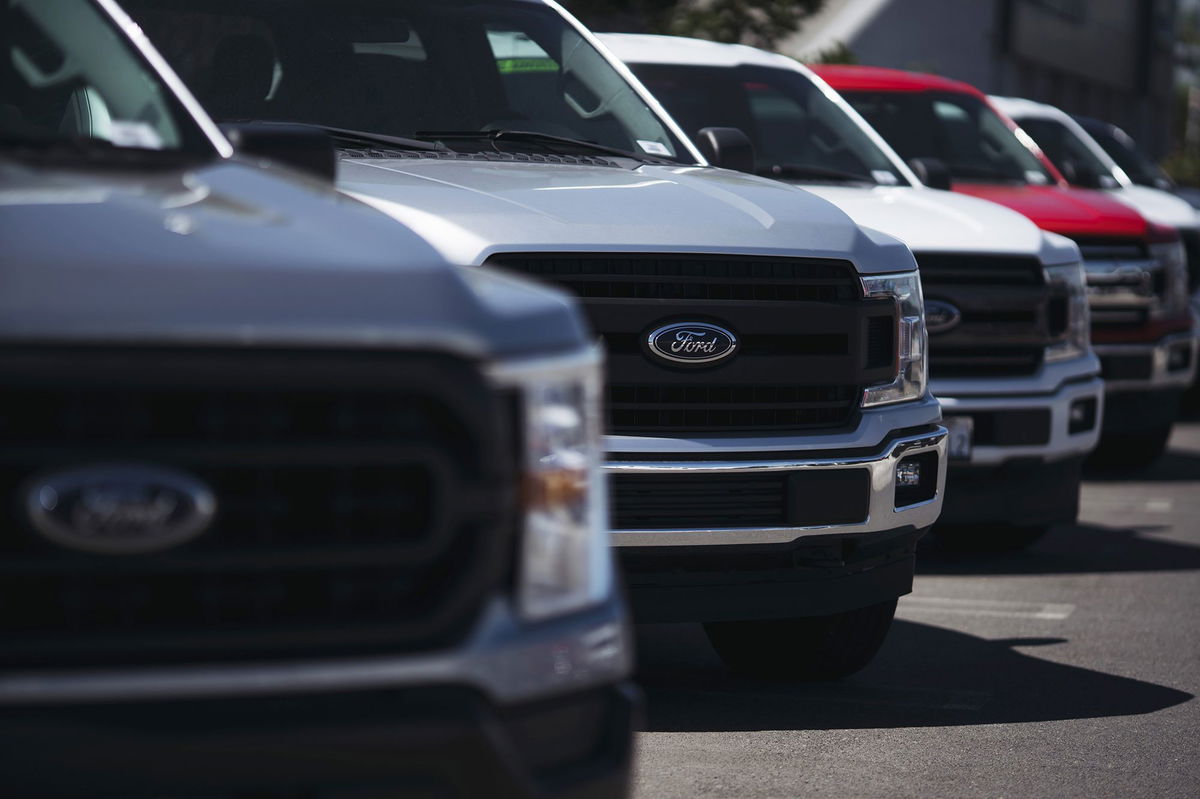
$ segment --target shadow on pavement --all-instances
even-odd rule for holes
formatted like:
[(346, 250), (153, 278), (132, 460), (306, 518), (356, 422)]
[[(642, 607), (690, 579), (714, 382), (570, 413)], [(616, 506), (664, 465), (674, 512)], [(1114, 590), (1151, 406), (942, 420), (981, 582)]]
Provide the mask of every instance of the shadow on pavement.
[(1200, 453), (1190, 450), (1174, 449), (1166, 452), (1152, 464), (1142, 469), (1124, 470), (1098, 467), (1089, 465), (1085, 469), (1084, 478), (1086, 482), (1099, 483), (1126, 482), (1185, 482), (1200, 481)]
[(639, 680), (649, 701), (645, 731), (734, 731), (924, 727), (1018, 723), (1145, 714), (1183, 703), (1194, 696), (1168, 687), (1045, 660), (1024, 650), (1064, 643), (1062, 638), (989, 640), (943, 628), (898, 620), (879, 656), (866, 670), (840, 683), (796, 685), (762, 682), (734, 676), (715, 658), (699, 625), (653, 625), (638, 628)]
[(1029, 549), (1000, 554), (955, 553), (940, 548), (935, 537), (929, 536), (922, 540), (916, 562), (917, 573), (928, 575), (969, 575), (1109, 573), (1127, 572), (1180, 571), (1200, 569), (1200, 547), (1144, 535), (1169, 527), (1112, 528), (1094, 524), (1082, 523), (1056, 527)]

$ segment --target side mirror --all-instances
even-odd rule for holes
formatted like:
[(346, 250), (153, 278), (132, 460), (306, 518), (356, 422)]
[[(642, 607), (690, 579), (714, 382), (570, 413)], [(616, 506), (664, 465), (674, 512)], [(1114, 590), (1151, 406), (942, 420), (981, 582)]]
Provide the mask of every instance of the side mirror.
[(751, 173), (756, 171), (754, 146), (748, 136), (739, 129), (723, 127), (705, 127), (696, 134), (695, 143), (707, 161), (713, 165), (727, 169)]
[(1071, 185), (1084, 188), (1095, 189), (1113, 188), (1113, 181), (1110, 176), (1103, 175), (1088, 166), (1072, 160), (1063, 160), (1061, 171)]
[(236, 150), (240, 153), (264, 159), (299, 171), (331, 183), (336, 180), (337, 156), (332, 138), (323, 130), (300, 124), (255, 122), (224, 124), (220, 126)]
[(950, 171), (946, 163), (938, 158), (912, 158), (907, 163), (919, 179), (928, 187), (941, 190), (952, 190), (952, 180)]

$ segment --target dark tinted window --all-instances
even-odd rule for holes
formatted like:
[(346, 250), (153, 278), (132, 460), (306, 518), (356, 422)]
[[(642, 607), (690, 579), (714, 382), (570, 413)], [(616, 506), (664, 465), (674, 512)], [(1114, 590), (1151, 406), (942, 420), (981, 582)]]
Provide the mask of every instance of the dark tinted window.
[(1037, 144), (1056, 167), (1070, 180), (1080, 166), (1104, 178), (1111, 180), (1114, 187), (1117, 185), (1106, 164), (1067, 126), (1055, 120), (1038, 118), (1022, 118), (1016, 120), (1021, 127)]
[(125, 6), (216, 118), (296, 121), (401, 136), (427, 131), (525, 130), (587, 140), (624, 150), (668, 157), (688, 154), (621, 75), (551, 7), (519, 2), (464, 0), (129, 0)]
[[(803, 180), (806, 168), (815, 169), (806, 177), (819, 180), (819, 169), (859, 176), (865, 182), (893, 184), (904, 182), (890, 160), (848, 114), (801, 73), (791, 70), (757, 66), (717, 67), (652, 64), (632, 64), (632, 69), (690, 136), (704, 127), (737, 127), (747, 134), (755, 145), (757, 169), (761, 174), (771, 174), (780, 167), (791, 167)], [(787, 177), (789, 172), (780, 169), (781, 176)]]
[(1053, 181), (1049, 173), (1009, 127), (984, 103), (972, 95), (949, 92), (843, 92), (846, 98), (904, 159), (924, 157), (940, 159), (946, 163), (955, 179), (1047, 184)]
[(193, 118), (184, 110), (176, 97), (105, 16), (86, 0), (3, 0), (0, 4), (0, 139), (21, 144), (72, 143), (125, 150), (174, 151), (187, 147), (211, 149)]
[(1106, 125), (1084, 125), (1089, 133), (1106, 152), (1126, 173), (1130, 180), (1137, 184), (1156, 187), (1167, 180), (1166, 176), (1153, 161), (1138, 150), (1134, 141), (1124, 132)]

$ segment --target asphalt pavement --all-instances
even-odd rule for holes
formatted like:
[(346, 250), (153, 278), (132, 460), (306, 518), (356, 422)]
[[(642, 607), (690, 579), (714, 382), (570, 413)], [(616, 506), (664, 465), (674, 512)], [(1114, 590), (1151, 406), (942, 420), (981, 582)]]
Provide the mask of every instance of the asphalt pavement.
[(678, 797), (922, 797), (1006, 797), (1143, 797), (1193, 799), (1200, 796), (1200, 548), (1200, 422), (1179, 426), (1168, 454), (1148, 470), (1128, 475), (1092, 475), (1084, 486), (1080, 522), (1056, 529), (1026, 552), (999, 556), (955, 555), (922, 548), (914, 593), (901, 601), (896, 623), (878, 658), (865, 671), (839, 683), (801, 686), (753, 681), (730, 675), (711, 652), (698, 625), (653, 625), (639, 628), (639, 678), (647, 694), (648, 716), (639, 740), (636, 788), (639, 799)]

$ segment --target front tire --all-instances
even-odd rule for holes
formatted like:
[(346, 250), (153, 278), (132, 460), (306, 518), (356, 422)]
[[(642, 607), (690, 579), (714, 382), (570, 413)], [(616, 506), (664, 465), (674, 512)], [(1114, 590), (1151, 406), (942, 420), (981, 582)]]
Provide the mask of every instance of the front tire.
[(722, 660), (731, 670), (744, 675), (782, 681), (826, 681), (844, 678), (862, 669), (874, 658), (887, 635), (893, 620), (897, 602), (892, 601), (831, 615), (770, 620), (705, 623), (704, 627), (710, 642)]

